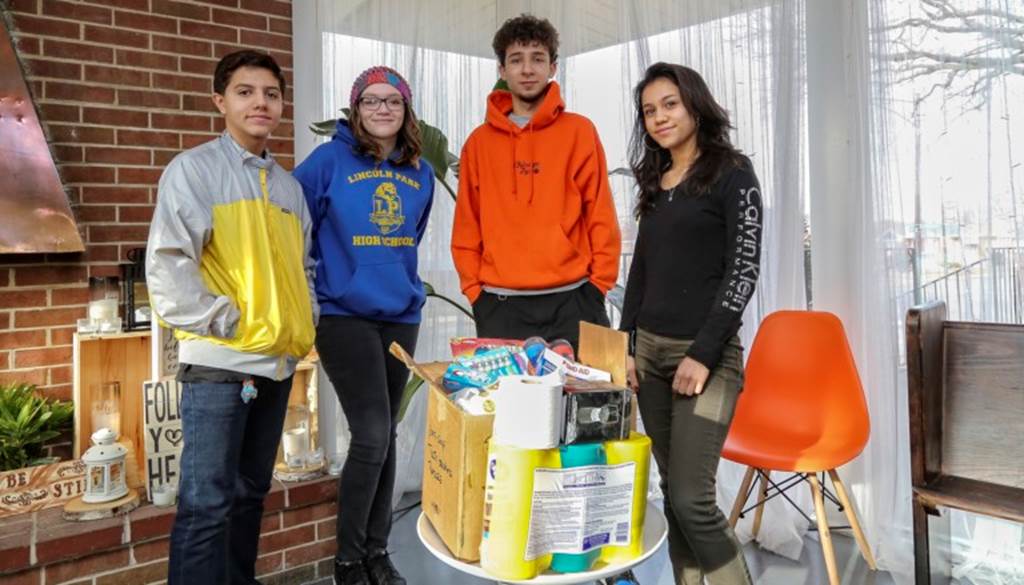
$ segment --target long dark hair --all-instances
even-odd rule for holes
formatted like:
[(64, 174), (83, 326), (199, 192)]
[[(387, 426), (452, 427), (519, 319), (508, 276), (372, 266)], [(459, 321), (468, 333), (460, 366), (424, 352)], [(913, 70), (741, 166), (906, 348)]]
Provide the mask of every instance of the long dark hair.
[(702, 76), (693, 69), (681, 65), (659, 62), (650, 66), (634, 91), (636, 116), (629, 146), (629, 163), (638, 184), (639, 193), (634, 213), (639, 218), (653, 209), (654, 201), (660, 190), (661, 175), (672, 164), (669, 151), (659, 146), (649, 138), (645, 125), (642, 100), (643, 91), (650, 83), (661, 78), (669, 80), (677, 86), (684, 106), (697, 124), (697, 147), (699, 154), (686, 176), (682, 188), (685, 193), (698, 195), (707, 194), (724, 172), (742, 163), (743, 155), (730, 143), (729, 132), (732, 128), (727, 111), (716, 102)]
[[(395, 148), (399, 153), (394, 162), (397, 166), (410, 165), (419, 169), (419, 160), (422, 154), (422, 140), (418, 120), (410, 104), (406, 102), (404, 106), (404, 116), (403, 123), (398, 133)], [(379, 164), (388, 155), (382, 151), (379, 145), (364, 128), (359, 113), (358, 105), (350, 111), (349, 118), (349, 127), (358, 145), (356, 149), (360, 154), (372, 156)], [(383, 103), (380, 107), (387, 107)]]

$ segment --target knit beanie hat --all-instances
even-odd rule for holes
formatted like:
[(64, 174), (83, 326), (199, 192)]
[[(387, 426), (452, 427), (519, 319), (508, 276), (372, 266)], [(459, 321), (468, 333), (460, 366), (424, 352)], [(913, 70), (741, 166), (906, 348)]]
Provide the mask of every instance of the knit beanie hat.
[(355, 110), (358, 100), (362, 93), (368, 86), (379, 83), (387, 84), (396, 88), (405, 100), (408, 105), (412, 99), (411, 90), (405, 79), (395, 70), (385, 66), (375, 66), (367, 69), (358, 76), (353, 84), (350, 96), (350, 107)]

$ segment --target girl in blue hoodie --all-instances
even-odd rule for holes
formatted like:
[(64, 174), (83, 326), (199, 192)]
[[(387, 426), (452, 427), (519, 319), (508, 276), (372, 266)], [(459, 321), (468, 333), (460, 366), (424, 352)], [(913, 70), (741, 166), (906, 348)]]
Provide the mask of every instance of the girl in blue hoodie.
[(398, 407), (409, 374), (405, 366), (387, 352), (394, 340), (411, 353), (415, 349), (425, 292), (417, 271), (417, 249), (425, 231), (434, 193), (434, 171), (421, 157), (421, 141), (408, 83), (395, 70), (380, 66), (365, 70), (356, 80), (351, 91), (349, 120), (339, 120), (333, 140), (318, 147), (294, 172), (304, 191), (313, 222), (313, 258), (317, 261), (316, 292), (322, 310), (315, 342), (323, 365), (335, 389), (351, 430), (351, 445), (339, 482), (335, 582), (348, 585), (402, 585), (406, 583), (388, 558), (387, 547), (391, 524), (391, 504), (396, 474), (396, 431)]

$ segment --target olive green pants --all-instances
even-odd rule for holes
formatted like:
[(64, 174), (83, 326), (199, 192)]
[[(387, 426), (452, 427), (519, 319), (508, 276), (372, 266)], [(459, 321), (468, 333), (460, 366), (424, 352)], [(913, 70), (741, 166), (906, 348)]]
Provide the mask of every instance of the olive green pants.
[(637, 333), (635, 358), (639, 383), (638, 402), (645, 429), (653, 442), (653, 453), (662, 479), (661, 486), (665, 496), (664, 509), (668, 526), (669, 553), (677, 585), (701, 585), (703, 577), (711, 585), (750, 585), (751, 579), (741, 548), (725, 516), (716, 504), (716, 475), (722, 449), (743, 382), (743, 349), (737, 337), (729, 341), (717, 366), (712, 370), (701, 394), (689, 397), (675, 393), (671, 386), (675, 372), (692, 341), (659, 336), (640, 329)]

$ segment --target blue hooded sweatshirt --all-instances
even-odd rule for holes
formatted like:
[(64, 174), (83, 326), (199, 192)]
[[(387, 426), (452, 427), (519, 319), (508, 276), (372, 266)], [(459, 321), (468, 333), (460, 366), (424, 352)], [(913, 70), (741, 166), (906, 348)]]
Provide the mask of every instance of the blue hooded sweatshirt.
[(417, 248), (424, 234), (432, 204), (435, 181), (433, 168), (421, 158), (418, 169), (411, 165), (396, 166), (391, 159), (378, 164), (373, 158), (356, 153), (356, 142), (346, 121), (339, 120), (337, 132), (331, 141), (316, 148), (292, 173), (302, 186), (312, 218), (313, 244), (311, 254), (316, 261), (316, 291), (322, 315), (352, 316), (397, 323), (420, 323), (425, 294), (417, 269), (418, 257)]

